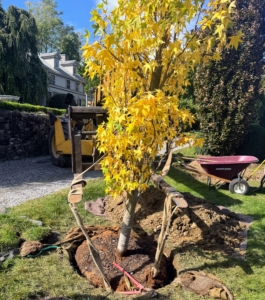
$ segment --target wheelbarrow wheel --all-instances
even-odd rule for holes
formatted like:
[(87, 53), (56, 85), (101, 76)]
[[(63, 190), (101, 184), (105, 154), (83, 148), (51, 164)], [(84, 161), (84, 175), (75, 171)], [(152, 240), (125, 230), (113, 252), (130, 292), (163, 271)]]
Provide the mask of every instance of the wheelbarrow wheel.
[(233, 194), (243, 194), (243, 195), (247, 194), (249, 190), (249, 186), (247, 182), (245, 180), (237, 178), (236, 178), (232, 180), (229, 185), (229, 191)]

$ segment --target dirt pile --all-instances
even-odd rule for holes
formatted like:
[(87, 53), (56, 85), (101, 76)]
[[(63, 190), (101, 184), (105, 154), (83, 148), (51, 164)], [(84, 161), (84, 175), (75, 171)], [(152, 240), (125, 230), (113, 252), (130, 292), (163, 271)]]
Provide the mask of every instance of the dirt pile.
[[(193, 196), (189, 193), (183, 193), (184, 197), (189, 205), (187, 209), (178, 209), (175, 213), (172, 219), (172, 223), (167, 241), (171, 247), (184, 247), (194, 245), (206, 250), (213, 250), (225, 253), (230, 255), (236, 252), (240, 251), (240, 245), (242, 241), (241, 232), (246, 229), (245, 224), (241, 222), (236, 214), (231, 212), (225, 213), (215, 205), (204, 199), (198, 198)], [(153, 235), (156, 241), (159, 234), (162, 222), (165, 194), (154, 187), (150, 187), (141, 197), (136, 209), (135, 218), (135, 226), (145, 232), (149, 235)], [(115, 223), (121, 223), (124, 210), (124, 203), (120, 200), (116, 201), (109, 197), (105, 197), (106, 202), (105, 207), (108, 218)]]

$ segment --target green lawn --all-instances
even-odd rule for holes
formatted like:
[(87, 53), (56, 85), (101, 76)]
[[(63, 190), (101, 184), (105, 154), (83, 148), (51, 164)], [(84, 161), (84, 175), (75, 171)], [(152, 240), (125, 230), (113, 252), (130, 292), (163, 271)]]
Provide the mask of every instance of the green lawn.
[[(198, 197), (204, 198), (215, 204), (226, 206), (233, 211), (253, 216), (254, 222), (250, 228), (246, 260), (244, 261), (212, 252), (205, 252), (200, 249), (192, 247), (184, 251), (173, 250), (179, 266), (179, 271), (195, 268), (215, 275), (223, 281), (233, 293), (236, 300), (263, 300), (265, 295), (265, 188), (260, 192), (253, 194), (254, 189), (258, 186), (258, 182), (250, 181), (250, 191), (248, 195), (235, 195), (226, 190), (208, 190), (206, 183), (196, 180), (187, 173), (172, 167), (166, 179), (167, 182), (181, 192), (189, 192)], [(34, 258), (22, 258), (17, 256), (0, 264), (0, 300), (10, 300), (40, 299), (46, 296), (53, 297), (63, 296), (73, 299), (95, 300), (106, 299), (121, 299), (122, 296), (109, 294), (104, 290), (95, 288), (89, 284), (85, 278), (81, 277), (71, 265), (61, 249), (57, 249)], [(19, 235), (26, 239), (34, 239), (39, 238), (51, 230), (59, 233), (63, 236), (68, 230), (76, 225), (75, 220), (67, 204), (67, 198), (68, 188), (59, 192), (40, 199), (32, 200), (11, 209), (7, 215), (0, 215), (0, 246), (2, 251), (9, 247), (15, 247), (19, 239)], [(203, 299), (193, 293), (186, 291), (172, 284), (158, 290), (158, 299), (191, 300)], [(94, 199), (104, 195), (105, 184), (103, 180), (89, 181), (85, 189), (84, 200)], [(83, 209), (84, 203), (79, 203), (78, 207), (85, 224), (96, 225), (102, 224), (111, 225), (106, 220), (92, 215)], [(26, 219), (19, 216), (26, 216), (31, 219), (40, 220), (45, 224), (42, 230), (37, 229)], [(134, 299), (150, 299), (145, 297), (137, 297)]]

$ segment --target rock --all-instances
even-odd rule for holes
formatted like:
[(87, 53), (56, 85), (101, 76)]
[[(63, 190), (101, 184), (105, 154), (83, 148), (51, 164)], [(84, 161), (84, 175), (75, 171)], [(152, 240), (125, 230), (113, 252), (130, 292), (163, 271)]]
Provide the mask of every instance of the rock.
[(8, 212), (6, 208), (4, 207), (2, 208), (0, 208), (0, 214), (7, 214)]
[(13, 258), (14, 256), (19, 254), (20, 253), (20, 249), (19, 248), (15, 248), (10, 250), (9, 251), (0, 253), (0, 262), (4, 262), (7, 259)]
[(40, 220), (35, 220), (31, 219), (26, 216), (20, 216), (23, 218), (27, 219), (27, 220), (32, 222), (34, 224), (39, 226), (43, 226), (43, 222), (39, 221)]

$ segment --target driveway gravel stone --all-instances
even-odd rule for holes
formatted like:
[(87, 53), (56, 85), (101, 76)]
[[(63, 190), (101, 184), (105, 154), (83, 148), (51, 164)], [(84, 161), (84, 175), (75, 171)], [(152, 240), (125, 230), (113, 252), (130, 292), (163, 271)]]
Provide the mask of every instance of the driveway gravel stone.
[[(12, 207), (30, 199), (35, 199), (65, 188), (70, 187), (73, 177), (72, 168), (61, 168), (54, 165), (52, 163), (49, 156), (40, 156), (42, 157), (24, 158), (23, 159), (0, 162), (0, 211), (4, 212), (6, 207)], [(102, 171), (88, 171), (84, 176), (85, 180), (102, 177)]]

